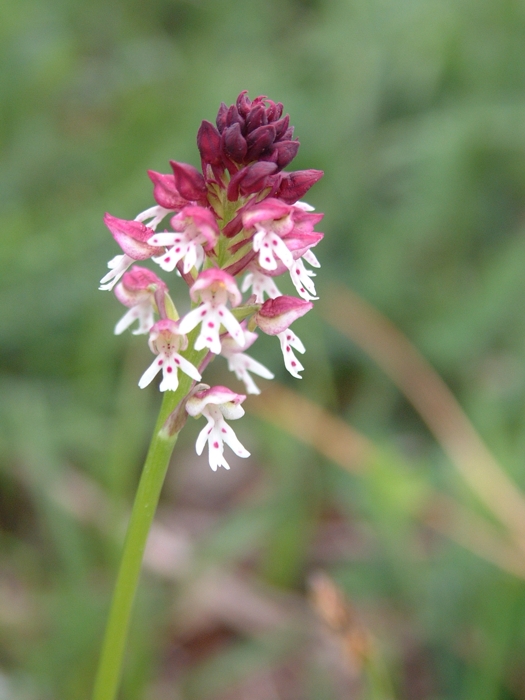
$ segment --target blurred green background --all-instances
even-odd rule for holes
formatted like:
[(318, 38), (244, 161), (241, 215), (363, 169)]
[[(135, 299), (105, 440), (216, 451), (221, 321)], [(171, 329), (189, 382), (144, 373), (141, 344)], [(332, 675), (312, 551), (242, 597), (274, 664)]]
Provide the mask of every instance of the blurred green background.
[[(136, 383), (150, 357), (143, 337), (112, 335), (123, 310), (111, 294), (96, 291), (109, 259), (120, 252), (102, 222), (103, 212), (130, 219), (153, 203), (146, 168), (168, 173), (170, 158), (199, 165), (195, 137), (201, 119), (213, 120), (221, 100), (230, 105), (242, 89), (283, 102), (302, 145), (293, 168), (323, 168), (326, 176), (306, 197), (324, 215), (318, 290), (338, 312), (334, 284), (347, 285), (379, 309), (409, 337), (443, 377), (506, 472), (524, 489), (525, 441), (525, 1), (519, 0), (161, 0), (137, 1), (19, 0), (0, 5), (1, 169), (2, 235), (0, 265), (0, 700), (85, 700), (89, 696), (126, 520), (160, 398), (154, 386), (140, 392)], [(506, 542), (509, 535), (492, 511), (475, 498), (412, 407), (371, 359), (325, 321), (322, 302), (294, 327), (307, 346), (303, 381), (286, 378), (276, 341), (263, 337), (252, 353), (276, 372), (278, 380), (339, 416), (373, 441), (380, 457), (354, 475), (251, 412), (234, 427), (253, 458), (231, 461), (232, 471), (215, 474), (193, 453), (198, 424), (188, 423), (177, 446), (148, 554), (132, 630), (122, 700), (337, 700), (344, 698), (419, 700), (525, 699), (525, 576), (488, 562), (481, 527), (477, 554), (451, 540), (462, 538), (451, 520), (452, 537), (440, 536), (419, 518), (431, 492), (447, 493)], [(320, 569), (353, 606), (344, 625), (333, 625), (308, 601)], [(218, 361), (209, 369), (215, 381), (239, 387)], [(373, 639), (360, 653), (359, 638)]]

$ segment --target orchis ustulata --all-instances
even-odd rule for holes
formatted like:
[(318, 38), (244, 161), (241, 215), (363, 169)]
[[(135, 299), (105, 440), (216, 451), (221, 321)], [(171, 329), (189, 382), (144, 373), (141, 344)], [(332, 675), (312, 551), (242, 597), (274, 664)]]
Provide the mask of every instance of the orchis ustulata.
[[(313, 229), (323, 217), (300, 199), (323, 174), (317, 170), (284, 172), (300, 146), (281, 104), (260, 96), (251, 101), (244, 90), (232, 106), (220, 105), (215, 124), (203, 120), (196, 136), (202, 168), (170, 160), (172, 173), (149, 171), (155, 204), (128, 221), (106, 214), (105, 222), (123, 253), (109, 262), (110, 271), (101, 281), (101, 289), (115, 288), (116, 297), (129, 309), (114, 330), (118, 334), (138, 320), (135, 333), (150, 333), (149, 345), (157, 357), (139, 380), (143, 388), (162, 370), (161, 392), (178, 390), (178, 368), (198, 382), (200, 371), (214, 356), (223, 355), (237, 378), (244, 382), (246, 393), (260, 393), (250, 373), (271, 380), (272, 372), (243, 351), (256, 340), (255, 328), (280, 339), (286, 369), (298, 379), (303, 368), (293, 351), (304, 352), (304, 345), (288, 326), (311, 309), (316, 295), (312, 268), (320, 266), (312, 250), (324, 236)], [(179, 316), (169, 296), (166, 283), (147, 269), (131, 264), (149, 259), (167, 273), (176, 271), (188, 287), (192, 307)], [(282, 295), (275, 279), (285, 273), (290, 277), (299, 297)], [(191, 384), (179, 403), (191, 396)]]
[[(116, 297), (128, 310), (115, 327), (117, 335), (137, 322), (134, 334), (149, 333), (149, 346), (155, 357), (138, 382), (142, 389), (162, 372), (163, 401), (134, 502), (92, 700), (116, 700), (133, 597), (137, 586), (143, 552), (173, 448), (188, 415), (206, 417), (207, 424), (197, 437), (196, 450), (200, 456), (207, 442), (211, 469), (230, 468), (223, 455), (225, 442), (239, 458), (250, 456), (224, 419), (238, 419), (245, 413), (240, 404), (246, 397), (222, 386), (196, 385), (209, 361), (220, 354), (227, 359), (229, 369), (245, 384), (247, 394), (261, 392), (250, 375), (273, 379), (271, 371), (244, 352), (258, 338), (255, 329), (279, 337), (287, 370), (298, 379), (303, 368), (292, 349), (304, 353), (305, 347), (289, 326), (313, 307), (311, 301), (317, 298), (311, 267), (320, 267), (312, 250), (324, 235), (313, 230), (323, 217), (300, 199), (323, 176), (320, 170), (285, 171), (300, 147), (281, 104), (260, 96), (251, 101), (243, 90), (233, 105), (221, 104), (214, 124), (203, 120), (196, 137), (202, 166), (200, 171), (192, 165), (170, 160), (172, 173), (149, 171), (155, 204), (129, 220), (106, 214), (104, 221), (122, 252), (108, 263), (109, 271), (100, 281), (100, 289), (115, 290)], [(189, 290), (187, 309), (176, 310), (165, 283), (154, 272), (133, 263), (151, 260)], [(286, 272), (297, 291), (298, 297), (283, 295), (274, 280)]]

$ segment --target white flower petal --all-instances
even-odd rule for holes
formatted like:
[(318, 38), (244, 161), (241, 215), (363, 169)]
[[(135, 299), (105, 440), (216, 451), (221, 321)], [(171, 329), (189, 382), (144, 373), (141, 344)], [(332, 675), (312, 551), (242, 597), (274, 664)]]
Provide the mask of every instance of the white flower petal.
[(138, 385), (141, 389), (145, 387), (150, 384), (157, 374), (161, 371), (163, 362), (162, 363), (162, 358), (156, 357), (152, 364), (148, 368), (143, 374), (139, 380)]
[(241, 347), (245, 346), (246, 342), (243, 330), (240, 324), (230, 311), (224, 306), (217, 308), (217, 317), (230, 334)]
[(110, 270), (100, 281), (99, 290), (111, 290), (124, 274), (129, 267), (136, 261), (128, 255), (125, 254), (121, 255), (117, 255), (108, 262), (107, 265)]
[(193, 379), (197, 381), (201, 380), (201, 375), (196, 367), (190, 362), (179, 354), (175, 354), (174, 359), (175, 363), (179, 366), (182, 371)]
[(250, 456), (250, 454), (239, 441), (231, 427), (223, 420), (216, 426), (220, 429), (222, 438), (229, 446), (236, 455), (242, 458), (246, 458)]
[(209, 309), (209, 302), (205, 302), (197, 308), (192, 310), (181, 319), (179, 323), (179, 329), (180, 333), (185, 334), (189, 333), (192, 330), (207, 316)]
[(311, 249), (309, 249), (303, 254), (302, 258), (308, 262), (308, 263), (314, 267), (319, 268), (321, 266), (318, 260), (315, 255)]
[(165, 365), (163, 368), (163, 379), (159, 387), (160, 391), (163, 392), (168, 390), (172, 391), (176, 391), (178, 387), (179, 383), (177, 367), (172, 362), (167, 360)]
[(115, 335), (120, 335), (128, 328), (139, 318), (139, 311), (138, 306), (134, 306), (128, 310), (124, 316), (119, 320), (115, 327), (114, 332)]
[(199, 434), (196, 443), (196, 447), (195, 445), (197, 455), (201, 455), (203, 451), (205, 445), (213, 429), (213, 421), (208, 420), (208, 424), (203, 428)]

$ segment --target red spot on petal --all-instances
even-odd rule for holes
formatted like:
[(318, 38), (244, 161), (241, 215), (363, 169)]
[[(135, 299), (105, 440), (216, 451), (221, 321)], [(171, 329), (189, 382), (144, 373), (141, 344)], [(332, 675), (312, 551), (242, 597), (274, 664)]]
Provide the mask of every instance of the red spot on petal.
[(213, 342), (213, 339), (211, 337), (208, 337), (206, 338), (207, 342), (211, 342), (209, 343)]
[(276, 240), (274, 240), (273, 243), (274, 246), (278, 246), (278, 241)]
[(267, 242), (265, 242), (264, 245), (264, 247), (268, 248), (269, 247), (269, 243)]
[(219, 447), (219, 443), (217, 441), (213, 443), (213, 447), (216, 449), (220, 448)]
[(221, 432), (226, 433), (227, 433), (227, 431), (224, 427), (223, 429), (222, 427)]
[(289, 346), (286, 346), (286, 352), (290, 352), (291, 350)]
[(163, 360), (161, 359), (158, 360), (158, 364), (160, 367), (163, 363)]
[(177, 365), (180, 365), (180, 360), (177, 358), (174, 359), (174, 360)]
[(169, 260), (171, 259), (168, 255), (168, 257), (165, 257), (164, 260), (166, 263), (171, 261)]
[(219, 310), (218, 314), (221, 318), (222, 317), (224, 316), (224, 312), (221, 310)]
[(291, 364), (292, 367), (295, 367), (297, 363), (294, 361), (292, 361)]
[(168, 373), (172, 373), (173, 369), (171, 366), (168, 366), (166, 369), (166, 370)]
[(287, 335), (286, 338), (289, 342), (291, 339), (291, 335)]
[(179, 248), (181, 247), (177, 247), (176, 249), (175, 247), (175, 252), (178, 253), (179, 253), (181, 249)]
[(266, 256), (265, 261), (269, 263), (270, 261), (271, 263), (271, 260), (268, 256), (267, 258)]
[(210, 321), (209, 323), (208, 321), (208, 327), (210, 328), (214, 328), (214, 322)]
[(206, 314), (206, 309), (203, 309), (201, 312), (201, 317), (204, 317)]

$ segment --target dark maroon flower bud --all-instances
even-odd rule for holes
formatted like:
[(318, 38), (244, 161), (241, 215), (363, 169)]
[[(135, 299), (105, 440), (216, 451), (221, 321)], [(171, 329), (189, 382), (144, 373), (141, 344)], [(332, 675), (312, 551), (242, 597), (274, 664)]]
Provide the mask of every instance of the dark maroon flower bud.
[(269, 122), (279, 119), (282, 113), (283, 109), (283, 103), (275, 103), (269, 99), (269, 106), (267, 109), (267, 117)]
[(224, 129), (222, 136), (222, 141), (224, 152), (234, 161), (239, 163), (242, 162), (246, 155), (247, 151), (247, 143), (241, 132), (240, 123), (236, 123)]
[(246, 140), (248, 145), (247, 158), (248, 161), (252, 161), (256, 160), (273, 144), (275, 137), (275, 129), (273, 125), (266, 125), (260, 127), (249, 133)]
[(300, 145), (299, 141), (281, 141), (275, 144), (274, 148), (277, 153), (277, 159), (275, 161), (280, 169), (286, 167), (295, 157), (298, 151)]
[(282, 174), (281, 182), (274, 196), (288, 204), (293, 204), (303, 196), (323, 175), (323, 171), (310, 169)]
[(250, 100), (247, 95), (248, 91), (244, 89), (239, 95), (236, 101), (237, 108), (241, 116), (245, 118), (249, 112), (252, 104)]
[(148, 170), (148, 175), (153, 183), (154, 187), (153, 192), (154, 199), (160, 206), (170, 210), (178, 210), (185, 206), (188, 202), (181, 195), (176, 186), (174, 175), (158, 173), (154, 171)]
[(222, 102), (219, 108), (218, 113), (216, 119), (216, 124), (218, 129), (221, 134), (226, 126), (226, 117), (228, 112), (228, 108), (226, 104)]
[(289, 115), (286, 115), (285, 117), (275, 122), (274, 126), (276, 130), (276, 140), (281, 139), (289, 126)]
[(246, 119), (246, 129), (247, 133), (248, 133), (259, 127), (267, 124), (267, 117), (265, 108), (262, 104), (258, 104), (251, 109)]
[(245, 121), (243, 117), (241, 117), (236, 106), (237, 105), (231, 105), (228, 110), (226, 117), (226, 126), (230, 126), (237, 123), (241, 126), (241, 131), (244, 126)]
[(238, 171), (231, 179), (228, 186), (227, 195), (229, 201), (234, 201), (239, 198), (239, 194), (246, 195), (262, 190), (266, 187), (265, 179), (277, 171), (277, 166), (275, 163), (260, 161), (247, 166)]
[(204, 164), (219, 165), (221, 162), (221, 138), (219, 133), (215, 127), (208, 121), (204, 120), (201, 124), (197, 134), (197, 143), (202, 160)]
[(183, 197), (190, 201), (207, 202), (207, 188), (203, 176), (194, 166), (187, 164), (174, 161), (169, 161), (174, 173), (176, 186)]
[(245, 196), (261, 191), (271, 185), (270, 184), (271, 176), (278, 171), (276, 163), (260, 161), (255, 163), (247, 168), (248, 171), (242, 180), (239, 187), (240, 193)]
[(281, 138), (281, 140), (292, 140), (294, 132), (294, 127), (292, 126), (287, 129), (283, 134)]

